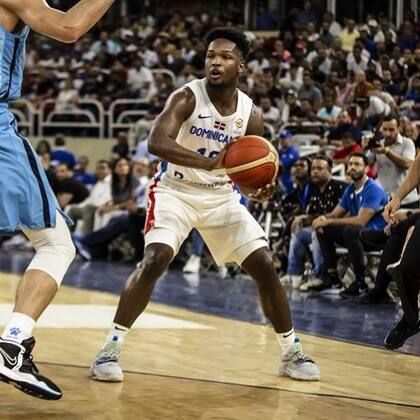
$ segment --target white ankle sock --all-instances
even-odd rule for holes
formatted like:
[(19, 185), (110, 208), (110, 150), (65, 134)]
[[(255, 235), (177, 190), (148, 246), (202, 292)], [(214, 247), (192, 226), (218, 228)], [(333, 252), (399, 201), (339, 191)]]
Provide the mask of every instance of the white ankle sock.
[(288, 353), (290, 349), (291, 349), (295, 342), (296, 337), (295, 336), (294, 328), (293, 328), (289, 331), (275, 334), (279, 343), (283, 353), (284, 354)]
[(15, 341), (20, 343), (24, 340), (29, 338), (32, 336), (32, 332), (35, 325), (35, 320), (26, 315), (21, 313), (13, 312), (5, 329), (1, 337), (4, 339)]
[(121, 345), (124, 341), (124, 339), (127, 334), (129, 330), (128, 328), (116, 323), (113, 323), (110, 329), (106, 338), (106, 343), (108, 343), (112, 341), (118, 341)]

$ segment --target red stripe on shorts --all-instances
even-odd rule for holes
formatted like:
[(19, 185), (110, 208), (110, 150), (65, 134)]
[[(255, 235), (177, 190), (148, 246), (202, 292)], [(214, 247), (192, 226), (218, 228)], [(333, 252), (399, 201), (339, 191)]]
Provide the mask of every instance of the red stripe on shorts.
[(154, 227), (155, 217), (154, 211), (155, 209), (155, 200), (156, 202), (155, 196), (154, 189), (157, 185), (159, 181), (155, 179), (149, 188), (148, 201), (149, 199), (149, 207), (147, 213), (146, 221), (145, 223), (144, 234), (146, 234)]

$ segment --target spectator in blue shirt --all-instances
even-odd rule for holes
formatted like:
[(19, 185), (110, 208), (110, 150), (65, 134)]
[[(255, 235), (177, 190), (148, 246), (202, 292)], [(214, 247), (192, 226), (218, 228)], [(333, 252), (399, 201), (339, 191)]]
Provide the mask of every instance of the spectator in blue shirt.
[(279, 155), (282, 168), (281, 181), (287, 193), (291, 193), (294, 189), (292, 180), (291, 175), (291, 169), (294, 164), (300, 157), (298, 149), (292, 145), (292, 133), (287, 130), (282, 130), (279, 135), (280, 144)]
[(59, 134), (55, 139), (55, 148), (51, 155), (51, 159), (56, 165), (61, 164), (68, 164), (72, 168), (74, 168), (76, 161), (75, 154), (65, 148), (66, 144), (65, 140), (63, 136)]
[(319, 290), (342, 287), (337, 274), (337, 267), (336, 244), (348, 248), (356, 280), (345, 290), (340, 292), (340, 296), (346, 298), (359, 296), (367, 291), (367, 286), (365, 282), (365, 274), (364, 251), (359, 232), (366, 229), (373, 230), (384, 230), (386, 222), (381, 214), (388, 200), (386, 192), (379, 184), (367, 177), (369, 169), (369, 163), (367, 158), (363, 153), (355, 152), (350, 155), (348, 163), (348, 174), (353, 181), (345, 190), (338, 204), (333, 211), (314, 220), (313, 227), (316, 231), (324, 259), (324, 264), (326, 271), (326, 281), (319, 286)]
[(87, 169), (89, 165), (89, 159), (87, 156), (83, 155), (78, 158), (77, 163), (74, 169), (74, 178), (78, 181), (83, 183), (83, 184), (91, 187), (96, 184), (96, 178), (94, 174), (87, 171)]

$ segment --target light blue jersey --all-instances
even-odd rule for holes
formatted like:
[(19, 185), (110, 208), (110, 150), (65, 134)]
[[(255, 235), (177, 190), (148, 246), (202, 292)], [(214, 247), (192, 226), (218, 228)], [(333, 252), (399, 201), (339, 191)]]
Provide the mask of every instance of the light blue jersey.
[[(25, 26), (19, 34), (10, 33), (0, 27), (0, 232), (14, 232), (21, 227), (33, 229), (39, 229), (56, 226), (56, 210), (60, 208), (51, 188), (39, 159), (28, 140), (21, 136), (18, 132), (16, 119), (9, 108), (8, 102), (18, 99), (21, 93), (24, 65), (26, 40), (30, 29)], [(72, 222), (67, 218), (68, 223)]]

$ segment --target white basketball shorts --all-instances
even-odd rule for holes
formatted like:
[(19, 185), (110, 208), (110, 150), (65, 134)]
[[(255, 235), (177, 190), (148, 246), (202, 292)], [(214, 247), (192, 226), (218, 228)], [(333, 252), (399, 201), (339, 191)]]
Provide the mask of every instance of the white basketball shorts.
[(206, 190), (195, 187), (188, 188), (184, 187), (176, 188), (164, 181), (158, 181), (154, 180), (149, 188), (148, 203), (148, 212), (145, 229), (145, 244), (162, 243), (172, 247), (175, 256), (193, 228), (199, 231), (217, 264), (221, 265), (228, 262), (235, 262), (240, 265), (251, 253), (260, 248), (267, 247), (267, 239), (262, 228), (240, 201), (240, 194), (232, 190)]

